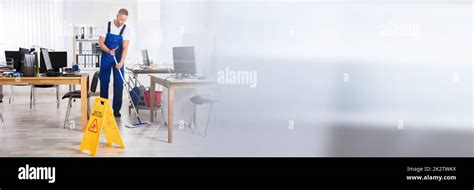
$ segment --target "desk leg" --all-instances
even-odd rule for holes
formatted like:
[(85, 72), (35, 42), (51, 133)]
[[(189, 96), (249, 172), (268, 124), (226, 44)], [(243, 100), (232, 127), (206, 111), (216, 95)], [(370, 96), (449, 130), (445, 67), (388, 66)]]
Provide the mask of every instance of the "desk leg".
[(87, 126), (87, 106), (88, 108), (87, 93), (88, 89), (87, 88), (87, 77), (85, 76), (83, 77), (81, 77), (81, 114), (81, 125), (82, 131), (85, 131)]
[(153, 122), (154, 120), (154, 116), (155, 104), (154, 100), (155, 94), (155, 83), (153, 79), (151, 79), (150, 82), (150, 107), (149, 105), (150, 109), (150, 122)]
[(174, 109), (173, 111), (174, 105), (174, 92), (175, 90), (173, 85), (170, 85), (168, 89), (168, 142), (171, 143), (172, 143), (173, 131), (173, 117)]

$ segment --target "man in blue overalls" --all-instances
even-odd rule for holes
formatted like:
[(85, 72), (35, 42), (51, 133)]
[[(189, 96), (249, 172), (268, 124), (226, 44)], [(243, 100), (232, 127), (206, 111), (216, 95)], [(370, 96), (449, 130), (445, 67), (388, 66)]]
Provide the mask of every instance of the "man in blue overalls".
[[(102, 34), (99, 38), (99, 43), (100, 47), (103, 51), (101, 59), (100, 72), (100, 97), (108, 99), (110, 76), (112, 70), (114, 78), (113, 87), (113, 101), (112, 105), (115, 118), (121, 116), (120, 111), (122, 105), (123, 89), (123, 82), (118, 69), (120, 69), (122, 74), (124, 71), (124, 62), (128, 53), (129, 38), (130, 34), (129, 30), (124, 23), (125, 23), (128, 17), (128, 11), (125, 9), (120, 9), (115, 20), (108, 22), (106, 34)], [(120, 62), (116, 66), (113, 56)]]

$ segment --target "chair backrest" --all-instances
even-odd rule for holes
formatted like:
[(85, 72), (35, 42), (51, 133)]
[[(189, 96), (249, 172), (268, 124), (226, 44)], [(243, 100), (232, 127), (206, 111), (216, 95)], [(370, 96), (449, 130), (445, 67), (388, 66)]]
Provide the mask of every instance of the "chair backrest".
[(100, 71), (96, 71), (93, 76), (93, 79), (92, 79), (90, 91), (94, 93), (96, 92), (98, 82), (99, 78)]

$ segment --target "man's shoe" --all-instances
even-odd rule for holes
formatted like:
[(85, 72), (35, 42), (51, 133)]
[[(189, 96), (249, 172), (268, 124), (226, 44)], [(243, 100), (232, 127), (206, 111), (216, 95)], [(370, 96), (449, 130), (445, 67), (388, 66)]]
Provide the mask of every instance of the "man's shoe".
[(114, 112), (114, 116), (117, 117), (121, 117), (121, 116), (120, 112)]

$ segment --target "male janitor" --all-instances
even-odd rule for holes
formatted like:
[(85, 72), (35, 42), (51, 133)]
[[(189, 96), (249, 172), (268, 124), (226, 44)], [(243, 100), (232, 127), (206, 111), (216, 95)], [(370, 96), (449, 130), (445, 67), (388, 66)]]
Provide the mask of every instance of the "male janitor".
[[(126, 59), (128, 51), (130, 31), (125, 23), (128, 17), (128, 11), (125, 9), (120, 9), (114, 20), (108, 22), (105, 32), (99, 38), (99, 43), (100, 47), (103, 51), (101, 59), (100, 72), (100, 97), (108, 99), (108, 90), (111, 72), (113, 72), (113, 101), (112, 105), (115, 118), (121, 116), (120, 111), (122, 105), (123, 87), (123, 82), (118, 69), (120, 69), (122, 74), (124, 71), (124, 63)], [(113, 56), (117, 59), (119, 65), (116, 65)]]

